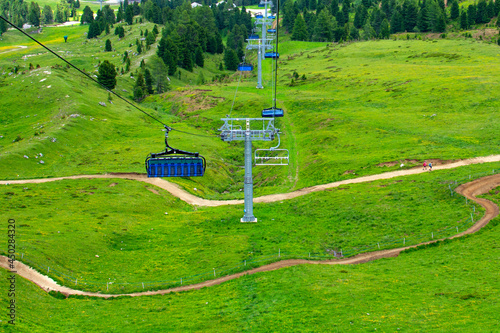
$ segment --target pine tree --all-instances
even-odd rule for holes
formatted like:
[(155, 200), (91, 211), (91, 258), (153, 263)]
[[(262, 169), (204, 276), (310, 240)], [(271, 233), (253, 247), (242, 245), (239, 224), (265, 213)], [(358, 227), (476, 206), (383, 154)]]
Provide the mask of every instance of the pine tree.
[(487, 5), (486, 0), (480, 0), (477, 5), (476, 18), (476, 22), (477, 24), (486, 23), (489, 21), (487, 10)]
[(332, 0), (330, 6), (330, 11), (331, 15), (335, 17), (339, 11), (339, 4), (338, 0)]
[(357, 6), (355, 14), (353, 23), (355, 27), (359, 29), (364, 25), (366, 17), (365, 15), (366, 9), (361, 3), (359, 6)]
[(144, 78), (143, 74), (140, 72), (137, 77), (136, 82), (134, 86), (134, 98), (136, 101), (140, 101), (146, 96), (147, 92), (147, 87)]
[(495, 4), (493, 0), (489, 0), (487, 8), (488, 18), (488, 20), (490, 20), (494, 17), (496, 16), (495, 11)]
[(224, 63), (227, 70), (231, 70), (234, 71), (237, 69), (239, 61), (236, 53), (233, 49), (227, 48), (226, 48), (224, 52)]
[(165, 50), (165, 54), (162, 58), (165, 64), (168, 68), (168, 74), (170, 75), (174, 75), (177, 70), (178, 58), (179, 60), (178, 52), (178, 48), (170, 37), (168, 37), (166, 41)]
[(150, 47), (150, 45), (154, 44), (156, 40), (156, 37), (154, 33), (153, 32), (149, 32), (146, 36), (146, 46), (148, 50)]
[(181, 50), (180, 55), (181, 65), (182, 63), (181, 67), (191, 72), (193, 71), (193, 66), (194, 66), (192, 54), (188, 47), (184, 46)]
[(81, 24), (90, 23), (92, 23), (94, 20), (93, 12), (89, 6), (86, 6), (83, 11), (83, 13), (80, 20)]
[(308, 39), (308, 34), (306, 24), (301, 14), (298, 14), (295, 20), (294, 25), (292, 36), (291, 38), (292, 40), (305, 41)]
[(369, 40), (375, 37), (376, 36), (376, 32), (375, 31), (368, 20), (367, 20), (363, 28), (363, 32), (361, 36), (363, 40)]
[[(350, 7), (349, 0), (344, 0), (342, 8), (343, 20), (343, 22), (344, 24), (349, 22), (349, 17)], [(340, 23), (339, 24), (340, 26)]]
[(397, 10), (395, 10), (391, 19), (390, 28), (391, 26), (391, 32), (393, 33), (404, 32), (404, 25), (403, 18), (399, 11)]
[(439, 11), (438, 16), (435, 21), (435, 23), (433, 27), (433, 31), (438, 32), (445, 32), (446, 30), (446, 24), (444, 14), (442, 11)]
[(107, 89), (111, 90), (115, 88), (116, 84), (116, 77), (117, 73), (115, 69), (115, 66), (108, 61), (106, 60), (100, 64), (98, 71), (97, 79), (99, 83), (103, 84)]
[(388, 39), (390, 36), (390, 27), (389, 23), (387, 19), (384, 19), (381, 24), (380, 31), (380, 38), (384, 39)]
[(105, 43), (105, 51), (107, 52), (111, 52), (112, 50), (112, 45), (110, 39), (107, 39)]
[(31, 3), (29, 9), (29, 13), (28, 18), (30, 23), (34, 26), (40, 26), (40, 22), (41, 12), (38, 3), (32, 2)]
[(49, 5), (45, 5), (42, 12), (42, 20), (44, 24), (49, 24), (53, 22), (53, 13), (51, 8)]
[(0, 36), (9, 29), (8, 28), (8, 27), (6, 22), (2, 20), (0, 20)]
[(428, 21), (428, 9), (426, 5), (424, 4), (418, 13), (417, 20), (417, 26), (420, 32), (425, 32), (429, 30)]
[(100, 33), (98, 25), (98, 23), (94, 22), (93, 22), (89, 25), (89, 29), (87, 34), (87, 38), (89, 39), (97, 37)]
[(154, 81), (150, 71), (146, 68), (144, 73), (144, 77), (146, 89), (149, 94), (153, 94), (154, 92), (153, 87)]
[(404, 3), (403, 8), (403, 14), (404, 18), (405, 30), (409, 32), (414, 31), (416, 24), (417, 26), (418, 12), (418, 8), (414, 1), (408, 1)]
[(133, 24), (133, 17), (134, 15), (133, 10), (133, 6), (127, 6), (125, 12), (125, 20), (129, 26)]
[(471, 27), (476, 24), (476, 10), (475, 5), (471, 4), (472, 5), (469, 5), (467, 13), (468, 22), (468, 26)]
[(318, 15), (318, 16), (314, 30), (313, 39), (316, 41), (324, 42), (326, 41), (330, 41), (332, 38), (332, 30), (331, 17), (329, 16), (329, 12), (326, 10), (322, 10)]
[(203, 52), (201, 46), (199, 46), (196, 48), (195, 57), (195, 62), (198, 67), (204, 67), (204, 61)]
[(451, 20), (456, 20), (460, 15), (459, 5), (457, 0), (454, 0), (451, 5), (450, 16)]
[(464, 9), (461, 13), (460, 18), (460, 28), (464, 30), (468, 29), (468, 22), (467, 13)]
[(359, 40), (360, 36), (359, 30), (354, 26), (351, 26), (350, 35), (350, 39), (353, 40)]

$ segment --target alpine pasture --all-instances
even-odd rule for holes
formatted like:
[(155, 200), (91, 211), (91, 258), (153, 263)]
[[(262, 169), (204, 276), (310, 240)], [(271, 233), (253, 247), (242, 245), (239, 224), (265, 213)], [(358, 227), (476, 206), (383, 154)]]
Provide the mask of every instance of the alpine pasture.
[[(199, 281), (246, 270), (284, 258), (307, 258), (309, 254), (334, 261), (338, 252), (373, 251), (372, 244), (396, 248), (419, 237), (415, 244), (463, 231), (468, 218), (479, 219), (484, 212), (480, 206), (453, 192), (455, 186), (499, 171), (499, 161), (339, 187), (277, 202), (255, 204), (256, 225), (239, 223), (244, 205), (205, 207), (191, 205), (153, 185), (125, 179), (68, 179), (54, 182), (1, 185), (1, 254), (7, 254), (7, 220), (15, 218), (17, 257), (60, 284), (80, 290), (116, 294), (178, 287), (183, 276)], [(345, 43), (294, 42), (286, 39), (280, 46), (277, 104), (285, 109), (285, 116), (275, 122), (282, 131), (281, 145), (290, 151), (290, 164), (285, 167), (254, 167), (255, 196), (286, 193), (330, 182), (418, 167), (426, 160), (442, 165), (452, 161), (499, 154), (499, 45), (471, 39), (407, 39), (406, 35), (386, 40)], [(494, 331), (498, 329), (499, 294), (498, 263), (498, 217), (481, 230), (475, 234), (406, 251), (397, 257), (356, 265), (301, 265), (250, 275), (208, 288), (164, 295), (104, 299), (48, 293), (24, 278), (16, 279), (17, 325), (8, 325), (7, 310), (0, 313), (2, 331), (53, 331), (353, 331)], [(66, 65), (17, 31), (9, 30), (0, 37), (0, 179), (5, 181), (112, 173), (143, 173), (146, 154), (164, 149), (162, 126)], [(243, 199), (243, 143), (223, 143), (217, 135), (221, 119), (231, 112), (232, 117), (260, 117), (261, 110), (272, 105), (271, 63), (264, 63), (264, 90), (255, 89), (256, 76), (218, 69), (223, 55), (208, 55), (205, 66), (170, 77), (170, 91), (148, 97), (136, 105), (179, 131), (171, 131), (168, 142), (176, 148), (200, 152), (208, 161), (204, 177), (167, 179), (193, 195), (212, 200)], [(126, 38), (113, 35), (87, 40), (87, 26), (48, 27), (33, 36), (78, 67), (95, 76), (98, 64), (106, 59), (121, 69), (123, 52), (133, 49), (141, 31), (154, 29), (150, 22), (125, 26)], [(148, 67), (156, 51), (157, 42), (146, 53), (132, 57), (130, 73), (118, 75), (115, 91), (130, 100), (142, 59)], [(0, 269), (1, 309), (7, 309), (8, 270)], [(497, 187), (482, 196), (498, 204), (500, 200)], [(105, 40), (109, 38), (115, 51), (104, 52)], [(224, 80), (212, 82), (211, 76), (229, 74)], [(207, 82), (198, 84), (201, 71)], [(266, 142), (253, 147), (271, 147)]]

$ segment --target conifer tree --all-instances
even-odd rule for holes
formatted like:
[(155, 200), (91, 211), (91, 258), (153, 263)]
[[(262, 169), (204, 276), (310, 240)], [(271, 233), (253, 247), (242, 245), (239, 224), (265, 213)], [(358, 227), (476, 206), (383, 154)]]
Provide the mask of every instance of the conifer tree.
[(468, 24), (469, 28), (476, 24), (476, 8), (474, 4), (470, 4), (467, 11)]
[(389, 23), (387, 19), (384, 19), (381, 24), (380, 31), (380, 37), (383, 39), (388, 39), (390, 36), (390, 27)]
[(455, 19), (459, 18), (460, 14), (459, 5), (457, 0), (454, 0), (451, 5), (450, 14), (450, 16), (451, 20), (455, 20)]
[(306, 24), (301, 14), (298, 14), (295, 20), (294, 25), (292, 36), (291, 38), (292, 40), (305, 41), (308, 39), (308, 34)]
[(111, 90), (115, 88), (116, 84), (116, 77), (117, 73), (115, 69), (115, 66), (108, 61), (106, 60), (100, 64), (98, 71), (97, 79), (99, 83), (103, 84), (107, 89)]
[(199, 46), (196, 48), (195, 57), (195, 62), (198, 67), (204, 67), (204, 61), (203, 52), (201, 46)]
[(414, 31), (415, 26), (417, 25), (418, 13), (418, 8), (414, 1), (406, 1), (403, 6), (405, 30), (409, 32)]
[(468, 23), (467, 12), (464, 10), (462, 10), (460, 17), (460, 28), (464, 30), (468, 29)]
[(146, 90), (148, 93), (148, 94), (152, 94), (154, 93), (153, 86), (154, 83), (153, 78), (150, 71), (146, 67), (144, 74), (144, 78), (145, 82)]
[(110, 39), (107, 39), (105, 43), (105, 50), (106, 52), (110, 52), (112, 51), (112, 47)]
[(403, 18), (399, 11), (397, 10), (395, 10), (391, 19), (390, 28), (391, 28), (391, 32), (394, 33), (403, 32), (404, 30), (404, 23)]
[(227, 48), (224, 52), (224, 61), (225, 67), (227, 70), (231, 70), (235, 71), (238, 67), (238, 58), (236, 53), (233, 49)]
[(322, 10), (318, 15), (315, 26), (314, 30), (313, 39), (320, 42), (329, 41), (332, 39), (332, 31), (331, 18), (329, 14), (328, 10)]

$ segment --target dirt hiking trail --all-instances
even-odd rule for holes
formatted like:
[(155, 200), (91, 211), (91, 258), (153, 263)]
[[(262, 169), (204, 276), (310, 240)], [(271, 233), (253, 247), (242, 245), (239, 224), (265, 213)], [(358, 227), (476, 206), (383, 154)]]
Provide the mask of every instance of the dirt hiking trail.
[[(132, 297), (152, 295), (160, 295), (175, 292), (199, 289), (220, 284), (246, 275), (275, 270), (285, 267), (303, 264), (342, 265), (359, 264), (383, 258), (397, 257), (399, 253), (407, 249), (440, 241), (441, 239), (415, 245), (360, 254), (351, 258), (322, 261), (315, 261), (299, 259), (284, 260), (246, 271), (195, 284), (161, 290), (140, 292), (125, 294), (103, 294), (99, 292), (86, 292), (58, 285), (55, 281), (20, 262), (16, 261), (15, 266), (18, 275), (36, 284), (45, 291), (57, 291), (67, 295), (79, 295), (106, 298), (122, 296), (128, 296)], [(467, 230), (450, 238), (458, 237), (476, 232), (486, 225), (494, 218), (499, 215), (499, 207), (489, 200), (476, 198), (476, 196), (487, 192), (494, 188), (500, 186), (500, 174), (495, 174), (462, 185), (457, 188), (456, 192), (476, 202), (486, 209), (485, 215)], [(334, 183), (316, 186), (296, 192), (288, 194), (299, 193), (293, 197), (345, 184), (391, 178), (407, 174), (413, 174), (425, 172), (419, 168), (408, 170), (392, 172)], [(117, 178), (117, 175), (103, 175), (101, 176), (84, 176), (66, 177), (37, 180), (24, 180), (9, 183), (38, 183), (63, 179), (86, 178)], [(486, 158), (480, 158), (444, 165), (435, 169), (445, 169), (475, 163), (472, 161), (482, 161), (477, 163), (484, 163)], [(140, 175), (118, 175), (118, 178), (137, 179), (156, 185), (157, 179), (149, 179)], [(277, 200), (282, 200), (281, 195), (261, 197), (262, 202), (271, 202)], [(0, 267), (8, 269), (8, 258), (0, 255)], [(163, 180), (162, 185), (171, 184)]]
[[(234, 205), (243, 204), (244, 200), (209, 200), (201, 198), (187, 192), (177, 185), (161, 178), (148, 178), (146, 174), (128, 173), (112, 173), (101, 175), (81, 175), (51, 178), (0, 181), (0, 185), (15, 184), (42, 183), (62, 180), (67, 179), (86, 179), (109, 178), (119, 178), (139, 181), (156, 186), (165, 190), (189, 204), (200, 206), (211, 206)], [(367, 182), (429, 172), (424, 170), (420, 166), (411, 169), (394, 171), (351, 179), (334, 182), (326, 184), (303, 188), (293, 192), (278, 194), (267, 195), (254, 198), (254, 203), (268, 203), (291, 199), (311, 193), (337, 187), (342, 185)], [(450, 169), (468, 165), (500, 161), (500, 155), (490, 155), (492, 156), (479, 157), (446, 164), (435, 164), (432, 170), (437, 170)]]

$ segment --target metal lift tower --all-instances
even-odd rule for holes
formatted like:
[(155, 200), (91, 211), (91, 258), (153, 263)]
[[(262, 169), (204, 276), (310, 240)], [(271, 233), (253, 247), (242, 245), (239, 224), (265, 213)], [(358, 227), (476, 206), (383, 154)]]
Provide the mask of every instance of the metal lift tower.
[(260, 25), (262, 31), (261, 38), (257, 39), (253, 38), (246, 39), (248, 43), (246, 48), (249, 50), (258, 50), (258, 57), (257, 76), (258, 80), (256, 88), (261, 89), (263, 88), (262, 83), (262, 60), (264, 59), (266, 51), (267, 50), (273, 49), (272, 43), (274, 40), (274, 35), (270, 36), (273, 38), (267, 38), (267, 26), (271, 25), (274, 19), (272, 16), (268, 16), (268, 8), (270, 9), (273, 5), (272, 1), (262, 1), (259, 3), (259, 7), (264, 7), (264, 16), (260, 15), (257, 15), (255, 25), (258, 30)]
[[(244, 189), (244, 215), (240, 221), (243, 222), (257, 222), (257, 218), (253, 214), (253, 188), (252, 165), (252, 141), (273, 141), (279, 130), (274, 127), (274, 118), (221, 118), (224, 123), (220, 129), (221, 133), (221, 139), (226, 142), (233, 141), (245, 141), (245, 166)], [(254, 125), (252, 129), (252, 122)]]

